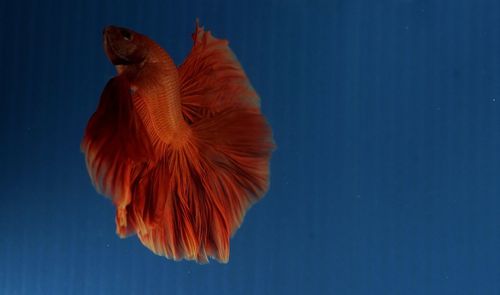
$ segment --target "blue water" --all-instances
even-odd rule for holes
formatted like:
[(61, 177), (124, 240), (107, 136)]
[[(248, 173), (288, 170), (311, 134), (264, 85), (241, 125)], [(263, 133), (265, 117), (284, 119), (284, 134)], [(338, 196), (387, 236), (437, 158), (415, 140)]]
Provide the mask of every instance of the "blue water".
[[(500, 294), (500, 2), (493, 0), (456, 0), (219, 1), (144, 1), (26, 1), (0, 1), (0, 85), (1, 93), (0, 140), (0, 294), (430, 294)], [(272, 183), (268, 195), (248, 212), (244, 224), (232, 240), (229, 265), (175, 262), (153, 255), (134, 237), (122, 240), (115, 235), (114, 207), (91, 187), (79, 145), (86, 122), (95, 109), (103, 86), (116, 73), (102, 51), (101, 30), (107, 23), (130, 27), (157, 40), (179, 64), (190, 50), (195, 17), (218, 37), (227, 38), (262, 99), (262, 108), (273, 127), (278, 148), (272, 158)]]

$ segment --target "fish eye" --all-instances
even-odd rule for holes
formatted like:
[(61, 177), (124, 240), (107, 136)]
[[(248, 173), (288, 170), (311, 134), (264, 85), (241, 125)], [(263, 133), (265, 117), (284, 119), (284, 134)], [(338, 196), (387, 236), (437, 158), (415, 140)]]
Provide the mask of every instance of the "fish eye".
[(132, 38), (132, 33), (131, 35), (130, 31), (123, 29), (121, 30), (120, 31), (120, 32), (122, 36), (125, 40), (130, 41)]

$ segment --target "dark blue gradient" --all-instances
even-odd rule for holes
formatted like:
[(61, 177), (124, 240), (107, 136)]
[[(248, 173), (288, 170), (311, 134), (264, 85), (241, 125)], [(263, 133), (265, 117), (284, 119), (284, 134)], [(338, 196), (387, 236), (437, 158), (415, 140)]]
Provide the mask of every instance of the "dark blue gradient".
[[(1, 91), (0, 141), (0, 294), (347, 294), (500, 294), (500, 1), (491, 0), (447, 0), (217, 1), (11, 1), (0, 1), (0, 86)], [(122, 240), (114, 234), (114, 209), (110, 201), (98, 195), (90, 183), (79, 145), (86, 122), (95, 109), (102, 89), (115, 72), (102, 51), (101, 32), (104, 25), (113, 24), (130, 27), (157, 40), (179, 64), (189, 52), (196, 17), (218, 37), (227, 38), (262, 99), (262, 108), (273, 127), (278, 148), (272, 158), (272, 182), (269, 194), (249, 211), (240, 230), (232, 240), (229, 265), (174, 262), (154, 255), (134, 237)]]

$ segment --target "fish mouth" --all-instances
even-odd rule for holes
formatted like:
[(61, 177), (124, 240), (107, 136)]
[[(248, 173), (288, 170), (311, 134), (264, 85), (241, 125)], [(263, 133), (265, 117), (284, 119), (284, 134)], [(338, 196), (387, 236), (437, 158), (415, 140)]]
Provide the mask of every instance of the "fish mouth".
[(130, 64), (130, 61), (121, 53), (119, 48), (114, 40), (116, 39), (117, 32), (121, 29), (115, 26), (108, 26), (103, 29), (103, 42), (104, 50), (108, 58), (113, 65), (125, 65)]

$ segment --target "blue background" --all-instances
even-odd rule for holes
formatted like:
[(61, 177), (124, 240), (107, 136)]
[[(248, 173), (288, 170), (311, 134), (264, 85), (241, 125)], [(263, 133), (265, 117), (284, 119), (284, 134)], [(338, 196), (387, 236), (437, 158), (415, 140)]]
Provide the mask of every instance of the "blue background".
[[(140, 1), (27, 1), (1, 1), (0, 6), (1, 172), (0, 185), (0, 294), (496, 294), (500, 292), (500, 2), (493, 0), (433, 0), (241, 1)], [(229, 265), (175, 262), (153, 255), (134, 237), (122, 240), (115, 235), (113, 204), (97, 194), (90, 183), (79, 146), (85, 124), (95, 109), (103, 86), (116, 73), (102, 51), (101, 32), (107, 23), (130, 27), (157, 40), (179, 64), (189, 51), (196, 17), (217, 36), (228, 40), (262, 99), (262, 108), (273, 127), (278, 148), (272, 158), (272, 186), (267, 196), (250, 210), (241, 229), (232, 240)]]

